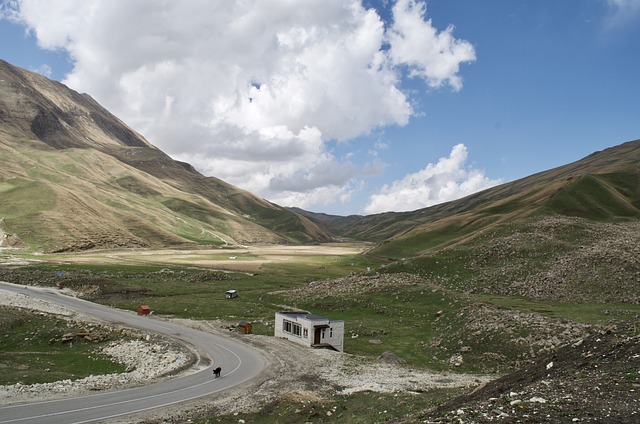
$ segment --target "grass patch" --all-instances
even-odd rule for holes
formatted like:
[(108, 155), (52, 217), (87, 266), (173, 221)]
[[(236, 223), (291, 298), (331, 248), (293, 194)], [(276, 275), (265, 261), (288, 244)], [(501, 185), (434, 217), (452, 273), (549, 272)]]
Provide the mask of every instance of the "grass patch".
[(612, 320), (627, 320), (640, 315), (640, 305), (615, 303), (593, 303), (581, 304), (545, 301), (539, 301), (523, 298), (506, 296), (482, 295), (477, 297), (482, 300), (500, 307), (526, 312), (542, 314), (554, 318), (561, 318), (588, 324), (600, 324), (608, 322)]
[[(312, 286), (311, 292), (303, 291), (281, 292), (269, 295), (268, 301), (275, 304), (286, 304), (334, 319), (345, 320), (345, 337), (344, 344), (346, 352), (365, 357), (374, 358), (389, 350), (414, 367), (441, 370), (449, 370), (453, 368), (445, 361), (448, 357), (434, 355), (431, 347), (435, 339), (443, 338), (443, 331), (434, 325), (443, 313), (455, 315), (469, 303), (464, 297), (456, 293), (438, 288), (424, 280), (405, 275), (373, 275), (364, 279), (362, 284), (336, 281), (332, 282), (333, 286), (324, 288), (318, 292), (314, 291)], [(461, 328), (450, 328), (445, 330), (454, 334)]]
[[(192, 266), (186, 264), (195, 261), (196, 257), (176, 255), (174, 261), (184, 261), (185, 265), (148, 264), (90, 265), (79, 264), (51, 265), (31, 265), (10, 270), (0, 267), (0, 279), (20, 284), (33, 284), (52, 287), (60, 280), (68, 287), (87, 294), (89, 300), (128, 310), (136, 310), (140, 304), (149, 304), (155, 313), (187, 318), (233, 320), (273, 320), (274, 314), (283, 308), (266, 301), (269, 292), (297, 288), (311, 281), (333, 278), (362, 270), (366, 264), (373, 264), (369, 259), (331, 254), (327, 255), (307, 255), (276, 264), (265, 263), (257, 273), (216, 271), (210, 268)], [(239, 298), (226, 299), (225, 292), (230, 289), (238, 290)], [(252, 255), (238, 255), (238, 262), (251, 262)], [(229, 253), (217, 255), (219, 259), (228, 260)], [(214, 265), (216, 257), (207, 257)], [(63, 277), (57, 277), (55, 273), (62, 273)]]
[(605, 174), (605, 175), (593, 175), (585, 176), (571, 183), (550, 200), (549, 206), (552, 210), (566, 215), (582, 217), (595, 220), (606, 220), (615, 217), (638, 217), (637, 192), (638, 188), (638, 175)]
[(23, 309), (0, 306), (0, 327), (5, 336), (0, 338), (0, 385), (5, 385), (18, 383), (27, 384), (52, 382), (67, 379), (76, 380), (92, 375), (124, 372), (124, 366), (112, 361), (109, 357), (96, 352), (109, 340), (109, 336), (96, 344), (80, 338), (74, 339), (73, 343), (63, 343), (59, 341), (63, 334), (88, 331), (85, 327), (68, 325), (66, 321), (42, 314), (35, 313)]
[(13, 187), (3, 192), (3, 199), (0, 203), (0, 212), (6, 219), (24, 215), (32, 216), (33, 214), (52, 209), (55, 205), (57, 197), (47, 184), (39, 182), (17, 178), (6, 181)]

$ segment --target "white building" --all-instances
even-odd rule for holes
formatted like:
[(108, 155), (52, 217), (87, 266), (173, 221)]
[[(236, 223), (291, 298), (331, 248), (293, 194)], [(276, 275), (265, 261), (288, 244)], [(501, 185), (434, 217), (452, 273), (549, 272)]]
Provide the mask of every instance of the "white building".
[(331, 348), (338, 351), (343, 352), (344, 328), (344, 321), (340, 320), (335, 320), (305, 312), (277, 312), (275, 315), (275, 337), (282, 337), (294, 342), (310, 347), (324, 347)]

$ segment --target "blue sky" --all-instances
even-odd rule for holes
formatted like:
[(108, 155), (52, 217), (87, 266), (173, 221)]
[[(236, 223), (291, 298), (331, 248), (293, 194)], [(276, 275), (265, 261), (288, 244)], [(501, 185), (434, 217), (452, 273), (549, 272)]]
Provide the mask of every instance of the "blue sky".
[(640, 137), (640, 0), (494, 0), (308, 1), (304, 9), (282, 0), (243, 2), (189, 0), (170, 6), (154, 0), (124, 1), (62, 1), (26, 0), (0, 2), (0, 59), (39, 72), (90, 95), (172, 157), (189, 162), (205, 173), (222, 179), (282, 205), (342, 215), (418, 209), (575, 161), (593, 152)]

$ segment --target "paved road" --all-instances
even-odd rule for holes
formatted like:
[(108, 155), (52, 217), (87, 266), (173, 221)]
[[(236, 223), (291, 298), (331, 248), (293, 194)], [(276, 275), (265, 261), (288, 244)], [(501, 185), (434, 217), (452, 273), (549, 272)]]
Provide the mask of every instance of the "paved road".
[(170, 336), (181, 340), (197, 348), (199, 352), (213, 359), (223, 370), (222, 378), (212, 379), (212, 366), (197, 372), (142, 387), (123, 390), (105, 392), (84, 396), (14, 405), (0, 406), (0, 424), (12, 423), (19, 424), (74, 424), (87, 423), (134, 414), (183, 402), (210, 395), (243, 383), (258, 375), (268, 364), (266, 359), (257, 351), (250, 347), (226, 338), (207, 333), (149, 316), (140, 317), (133, 313), (107, 307), (64, 295), (53, 289), (36, 289), (0, 282), (0, 289), (10, 290), (56, 303), (73, 310), (112, 322)]

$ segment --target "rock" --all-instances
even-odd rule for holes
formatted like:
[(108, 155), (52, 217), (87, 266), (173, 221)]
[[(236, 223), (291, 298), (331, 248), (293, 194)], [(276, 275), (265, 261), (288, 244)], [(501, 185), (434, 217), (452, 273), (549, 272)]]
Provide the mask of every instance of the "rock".
[(69, 342), (75, 339), (75, 334), (73, 333), (65, 333), (61, 338), (61, 342), (66, 343), (64, 342)]
[(462, 354), (458, 353), (456, 353), (449, 358), (448, 363), (451, 365), (458, 367), (464, 364), (464, 362)]
[(394, 352), (387, 351), (377, 357), (377, 360), (383, 362), (393, 364), (404, 364), (405, 362), (404, 360), (393, 353)]

